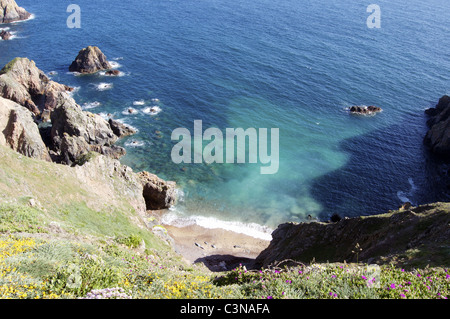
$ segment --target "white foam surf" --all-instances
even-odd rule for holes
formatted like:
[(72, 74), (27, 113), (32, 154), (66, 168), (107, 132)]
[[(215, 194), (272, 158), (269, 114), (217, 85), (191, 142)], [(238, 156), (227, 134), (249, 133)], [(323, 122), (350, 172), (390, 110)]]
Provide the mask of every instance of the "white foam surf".
[(115, 61), (109, 61), (110, 65), (111, 65), (112, 69), (116, 69), (122, 67), (122, 65)]
[(126, 148), (127, 147), (141, 147), (147, 144), (143, 141), (137, 140), (130, 140), (128, 141), (124, 144)]
[(92, 109), (100, 106), (101, 104), (100, 102), (96, 101), (92, 102), (88, 102), (83, 104), (82, 108), (83, 110)]
[(169, 212), (162, 217), (161, 223), (174, 226), (179, 228), (195, 225), (208, 229), (222, 229), (233, 232), (268, 241), (272, 240), (272, 235), (273, 230), (271, 228), (254, 223), (245, 223), (234, 221), (224, 221), (213, 217), (197, 216), (182, 216), (178, 214), (176, 208), (172, 207)]
[(111, 89), (113, 86), (113, 84), (111, 83), (107, 83), (103, 82), (101, 83), (97, 85), (96, 84), (96, 89), (99, 91), (103, 91)]
[(145, 101), (143, 100), (136, 100), (138, 101), (134, 101), (133, 104), (133, 105), (138, 106), (140, 106), (145, 105)]
[(148, 107), (142, 110), (143, 113), (152, 115), (156, 115), (162, 111), (158, 106), (151, 106), (153, 107)]

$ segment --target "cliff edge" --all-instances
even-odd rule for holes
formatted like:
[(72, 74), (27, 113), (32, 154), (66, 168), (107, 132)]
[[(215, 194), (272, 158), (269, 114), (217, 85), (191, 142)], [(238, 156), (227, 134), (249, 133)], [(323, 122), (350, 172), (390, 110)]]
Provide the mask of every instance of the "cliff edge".
[(289, 259), (305, 263), (313, 261), (320, 262), (362, 262), (382, 264), (392, 262), (400, 262), (404, 265), (423, 264), (448, 265), (450, 261), (450, 203), (435, 203), (427, 205), (406, 208), (380, 215), (344, 219), (334, 223), (311, 222), (303, 223), (286, 223), (279, 226), (272, 234), (273, 239), (269, 247), (258, 256), (255, 263), (257, 267), (266, 267), (274, 263)]

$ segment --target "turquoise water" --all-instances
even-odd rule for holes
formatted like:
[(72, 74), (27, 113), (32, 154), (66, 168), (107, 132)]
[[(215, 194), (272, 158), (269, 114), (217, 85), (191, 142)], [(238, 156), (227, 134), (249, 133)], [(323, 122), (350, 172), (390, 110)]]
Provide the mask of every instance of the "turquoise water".
[[(380, 29), (369, 29), (366, 24), (368, 3), (364, 1), (269, 1), (219, 0), (147, 1), (78, 1), (81, 11), (81, 29), (69, 29), (66, 25), (68, 3), (24, 0), (17, 2), (35, 15), (33, 20), (6, 26), (16, 33), (14, 40), (0, 42), (2, 66), (16, 56), (30, 57), (55, 80), (78, 88), (74, 96), (78, 103), (93, 112), (111, 115), (138, 129), (139, 133), (120, 142), (128, 151), (122, 162), (137, 171), (148, 170), (164, 178), (177, 181), (184, 193), (182, 200), (172, 211), (171, 222), (193, 220), (210, 226), (219, 224), (254, 223), (272, 228), (284, 221), (303, 221), (309, 214), (324, 220), (334, 213), (344, 216), (370, 215), (396, 208), (406, 200), (417, 204), (448, 199), (433, 165), (434, 161), (421, 144), (426, 130), (424, 110), (435, 104), (441, 95), (449, 93), (450, 45), (448, 15), (450, 5), (449, 1), (377, 1), (382, 13)], [(274, 175), (260, 175), (261, 164), (174, 164), (170, 157), (172, 147), (171, 132), (180, 126), (193, 131), (194, 120), (203, 120), (203, 128), (280, 128), (280, 149), (279, 172)], [(114, 79), (103, 75), (76, 76), (67, 70), (80, 48), (96, 44), (124, 74)], [(346, 108), (355, 104), (380, 106), (385, 111), (373, 117), (357, 117), (348, 115)], [(162, 110), (157, 115), (148, 114), (148, 107), (157, 106)], [(130, 107), (136, 108), (137, 114), (127, 114)]]

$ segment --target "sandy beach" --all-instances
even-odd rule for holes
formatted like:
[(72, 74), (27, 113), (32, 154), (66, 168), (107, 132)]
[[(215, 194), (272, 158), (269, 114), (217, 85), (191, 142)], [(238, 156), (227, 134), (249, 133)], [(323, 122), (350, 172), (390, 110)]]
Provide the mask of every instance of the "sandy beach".
[(241, 263), (249, 268), (252, 267), (253, 261), (269, 244), (269, 241), (222, 229), (209, 229), (194, 225), (183, 227), (177, 227), (169, 225), (163, 225), (174, 240), (174, 250), (178, 253), (189, 263), (194, 263), (201, 262), (212, 271), (220, 271), (229, 270), (237, 266)]

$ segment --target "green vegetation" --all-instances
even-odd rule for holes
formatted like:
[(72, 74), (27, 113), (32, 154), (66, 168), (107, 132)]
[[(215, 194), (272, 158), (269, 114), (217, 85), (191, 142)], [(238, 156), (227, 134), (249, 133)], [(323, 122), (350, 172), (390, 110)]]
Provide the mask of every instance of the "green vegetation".
[(14, 64), (21, 58), (17, 57), (11, 61), (4, 66), (2, 70), (0, 70), (0, 75), (7, 73), (12, 69), (14, 65)]
[(381, 298), (398, 299), (447, 299), (450, 295), (450, 275), (447, 268), (430, 268), (407, 270), (392, 266), (383, 266), (372, 268), (366, 265), (346, 264), (323, 264), (299, 265), (281, 268), (263, 269), (259, 271), (250, 271), (240, 266), (231, 271), (215, 274), (198, 265), (188, 267), (166, 253), (162, 253), (153, 249), (142, 252), (117, 243), (113, 241), (92, 241), (88, 243), (42, 238), (37, 234), (0, 235), (0, 298), (140, 298), (158, 298), (209, 299), (216, 298), (263, 299), (288, 299), (292, 298), (313, 299), (341, 298), (346, 299), (377, 299)]

